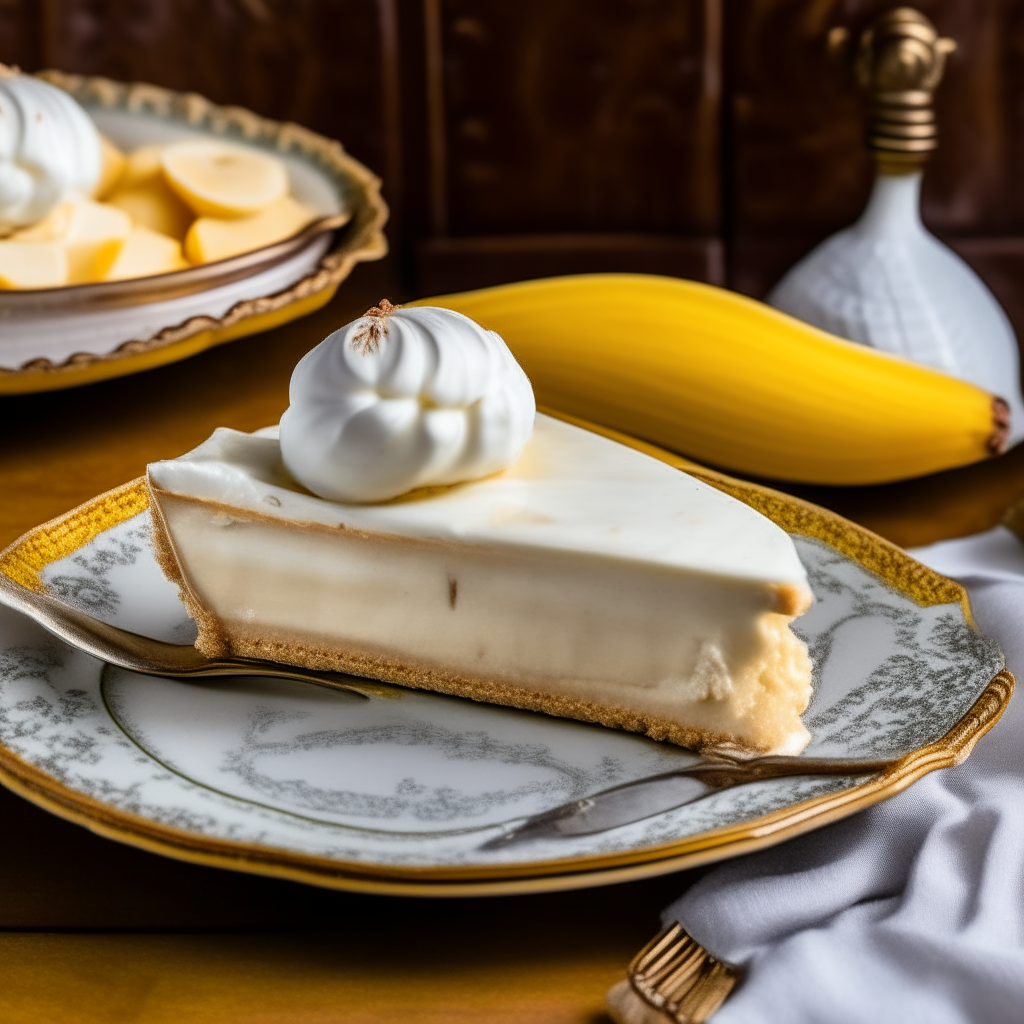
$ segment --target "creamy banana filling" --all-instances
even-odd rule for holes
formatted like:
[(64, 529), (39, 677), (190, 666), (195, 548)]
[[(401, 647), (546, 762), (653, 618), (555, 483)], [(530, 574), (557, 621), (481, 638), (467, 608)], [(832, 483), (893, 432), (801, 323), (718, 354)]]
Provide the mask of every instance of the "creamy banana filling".
[(789, 536), (753, 509), (646, 455), (552, 418), (541, 415), (520, 459), (496, 475), (375, 504), (347, 504), (316, 497), (289, 476), (274, 431), (249, 435), (222, 429), (191, 454), (149, 467), (158, 553), (200, 627), (200, 648), (345, 671), (626, 728), (691, 746), (794, 753), (810, 739), (799, 718), (810, 697), (810, 658), (788, 623), (811, 603), (805, 573)]

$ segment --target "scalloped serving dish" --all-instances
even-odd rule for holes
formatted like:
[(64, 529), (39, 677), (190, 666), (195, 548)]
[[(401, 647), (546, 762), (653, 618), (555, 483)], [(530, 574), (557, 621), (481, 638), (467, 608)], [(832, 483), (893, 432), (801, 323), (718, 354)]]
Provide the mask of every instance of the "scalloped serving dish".
[(318, 212), (321, 220), (291, 239), (226, 260), (161, 275), (123, 281), (34, 290), (0, 292), (0, 394), (52, 390), (139, 371), (187, 357), (214, 345), (277, 326), (324, 306), (357, 262), (382, 258), (388, 249), (382, 230), (389, 212), (380, 194), (380, 181), (366, 168), (346, 154), (340, 144), (294, 124), (274, 122), (237, 107), (218, 107), (196, 94), (178, 93), (145, 84), (128, 84), (49, 71), (40, 76), (70, 93), (90, 113), (100, 130), (126, 152), (147, 144), (211, 136), (270, 152), (287, 165), (292, 194)]
[[(691, 763), (695, 755), (678, 747), (607, 728), (421, 691), (370, 684), (365, 697), (297, 682), (252, 677), (188, 682), (133, 675), (74, 651), (20, 615), (0, 608), (0, 782), (43, 807), (112, 838), (181, 859), (345, 889), (438, 896), (569, 889), (665, 873), (763, 848), (841, 818), (901, 791), (926, 773), (960, 762), (1001, 714), (1014, 688), (1000, 649), (973, 622), (965, 590), (868, 531), (803, 501), (706, 471), (653, 447), (600, 431), (687, 471), (754, 507), (792, 534), (817, 600), (794, 627), (810, 647), (815, 695), (803, 719), (813, 735), (807, 755), (898, 759), (890, 769), (871, 777), (808, 776), (756, 781), (603, 833), (488, 849), (482, 846), (531, 815), (605, 788)], [(152, 556), (146, 484), (140, 479), (36, 529), (0, 554), (0, 570), (27, 586), (40, 587), (119, 626), (175, 643), (191, 643), (196, 629)]]

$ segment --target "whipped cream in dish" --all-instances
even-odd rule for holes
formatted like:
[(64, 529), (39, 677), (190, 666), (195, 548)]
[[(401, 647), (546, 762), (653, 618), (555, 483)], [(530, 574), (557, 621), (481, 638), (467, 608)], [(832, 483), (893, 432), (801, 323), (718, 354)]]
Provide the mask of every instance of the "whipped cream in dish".
[(88, 197), (95, 187), (101, 172), (101, 144), (97, 129), (87, 114), (70, 95), (48, 83), (0, 65), (0, 234), (37, 222), (64, 199)]
[(380, 305), (328, 337), (301, 360), (291, 378), (290, 405), (280, 423), (281, 455), (290, 474), (311, 492), (331, 501), (363, 503), (385, 501), (421, 487), (450, 484), (489, 476), (515, 463), (532, 435), (536, 408), (529, 380), (499, 336), (457, 312), (435, 307), (400, 308), (382, 300)]

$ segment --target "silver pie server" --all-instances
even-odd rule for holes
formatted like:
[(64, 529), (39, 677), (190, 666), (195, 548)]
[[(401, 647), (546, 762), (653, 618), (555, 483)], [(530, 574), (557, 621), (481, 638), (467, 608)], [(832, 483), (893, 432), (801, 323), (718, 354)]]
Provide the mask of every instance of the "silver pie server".
[(810, 775), (853, 775), (876, 774), (893, 766), (899, 759), (822, 758), (779, 755), (757, 757), (742, 761), (723, 758), (707, 758), (683, 768), (621, 784), (581, 799), (574, 800), (527, 818), (511, 830), (482, 844), (480, 850), (500, 850), (521, 842), (589, 835), (627, 825), (688, 804), (726, 788), (774, 778)]
[(163, 642), (110, 625), (47, 594), (29, 590), (0, 572), (0, 604), (23, 614), (69, 645), (112, 665), (141, 674), (177, 678), (193, 678), (253, 675), (290, 679), (349, 691), (363, 696), (388, 694), (394, 689), (390, 686), (330, 672), (306, 669), (261, 660), (226, 657), (210, 659), (193, 646)]

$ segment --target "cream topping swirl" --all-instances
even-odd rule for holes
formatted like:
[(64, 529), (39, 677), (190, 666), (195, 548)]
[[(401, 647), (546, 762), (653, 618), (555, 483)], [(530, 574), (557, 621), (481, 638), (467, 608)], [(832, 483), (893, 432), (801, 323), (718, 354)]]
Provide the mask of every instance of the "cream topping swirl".
[(37, 222), (63, 199), (89, 196), (98, 181), (101, 168), (101, 147), (98, 131), (89, 116), (70, 95), (44, 81), (3, 68), (0, 72), (0, 233)]
[(290, 405), (279, 424), (282, 459), (291, 476), (313, 493), (332, 501), (362, 503), (388, 500), (419, 487), (450, 484), (490, 475), (515, 463), (533, 432), (536, 407), (531, 384), (500, 336), (459, 313), (438, 307), (398, 308), (384, 301), (364, 316), (333, 333), (298, 362), (290, 382)]

